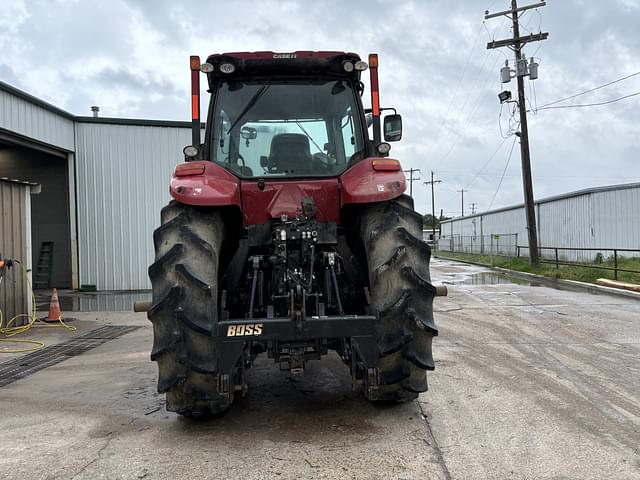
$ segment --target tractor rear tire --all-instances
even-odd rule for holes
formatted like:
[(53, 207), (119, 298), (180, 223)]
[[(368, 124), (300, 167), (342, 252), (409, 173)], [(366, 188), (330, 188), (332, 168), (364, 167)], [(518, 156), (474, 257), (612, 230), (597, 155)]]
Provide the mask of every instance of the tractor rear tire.
[(384, 402), (404, 402), (416, 398), (418, 394), (427, 390), (426, 370), (433, 370), (432, 340), (438, 333), (433, 318), (433, 301), (436, 292), (431, 283), (429, 269), (431, 249), (421, 238), (423, 221), (422, 215), (414, 211), (412, 198), (404, 196), (391, 201), (369, 205), (364, 211), (360, 223), (360, 233), (364, 245), (368, 267), (371, 305), (378, 316), (377, 332), (379, 356), (378, 363), (379, 385), (377, 389), (364, 389), (369, 400)]
[(155, 261), (149, 268), (153, 299), (147, 316), (153, 325), (154, 337), (151, 359), (157, 362), (159, 371), (158, 393), (166, 393), (166, 409), (190, 417), (198, 417), (223, 413), (233, 401), (233, 388), (229, 396), (219, 395), (218, 390), (217, 360), (215, 339), (218, 317), (218, 304), (219, 256), (225, 233), (225, 224), (219, 211), (194, 208), (173, 201), (161, 210), (161, 226), (154, 231)]

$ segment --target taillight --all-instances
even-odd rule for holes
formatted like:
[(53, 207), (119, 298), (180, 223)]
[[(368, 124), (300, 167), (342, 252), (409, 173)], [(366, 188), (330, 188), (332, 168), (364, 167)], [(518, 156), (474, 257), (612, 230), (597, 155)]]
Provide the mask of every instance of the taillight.
[(206, 167), (201, 163), (189, 162), (187, 163), (183, 163), (176, 166), (175, 171), (175, 175), (179, 177), (181, 176), (200, 175), (204, 173)]
[(397, 171), (401, 170), (401, 166), (399, 160), (389, 159), (377, 159), (372, 162), (373, 169), (377, 171)]

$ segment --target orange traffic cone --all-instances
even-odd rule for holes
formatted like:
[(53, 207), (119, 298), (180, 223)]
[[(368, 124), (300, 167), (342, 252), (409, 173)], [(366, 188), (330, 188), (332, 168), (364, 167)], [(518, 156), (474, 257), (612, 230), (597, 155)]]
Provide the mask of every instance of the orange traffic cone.
[(46, 322), (58, 322), (62, 320), (62, 318), (58, 296), (57, 289), (53, 287), (52, 293), (48, 315), (44, 320)]

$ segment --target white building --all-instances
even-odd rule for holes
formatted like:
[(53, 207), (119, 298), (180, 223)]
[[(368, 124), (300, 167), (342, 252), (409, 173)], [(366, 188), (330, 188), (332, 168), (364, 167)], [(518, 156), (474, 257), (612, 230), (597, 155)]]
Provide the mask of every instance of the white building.
[(84, 284), (94, 285), (100, 290), (133, 290), (150, 288), (146, 269), (153, 259), (152, 231), (159, 223), (159, 210), (169, 201), (168, 184), (173, 167), (183, 159), (182, 148), (191, 142), (190, 122), (153, 121), (147, 120), (77, 117), (12, 87), (0, 81), (0, 176), (42, 184), (42, 192), (31, 200), (33, 261), (35, 266), (43, 242), (54, 242), (51, 285), (60, 288), (75, 288)]
[[(640, 249), (640, 183), (626, 184), (586, 189), (535, 201), (535, 208), (539, 247), (546, 247), (599, 249), (603, 256), (611, 255), (613, 249)], [(524, 206), (523, 204), (443, 221), (439, 248), (445, 250), (465, 250), (476, 253), (498, 247), (499, 253), (527, 255), (528, 239)], [(560, 251), (560, 257), (575, 260), (595, 257), (597, 251), (581, 254)], [(625, 256), (639, 256), (640, 252), (620, 252)], [(543, 255), (549, 256), (552, 250), (542, 250)]]

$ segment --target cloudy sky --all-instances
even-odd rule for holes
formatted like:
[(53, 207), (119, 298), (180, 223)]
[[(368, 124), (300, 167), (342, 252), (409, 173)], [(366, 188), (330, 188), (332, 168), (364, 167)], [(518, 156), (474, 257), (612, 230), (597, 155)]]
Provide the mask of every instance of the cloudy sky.
[[(501, 108), (496, 96), (504, 87), (516, 92), (515, 80), (505, 87), (499, 83), (499, 69), (512, 54), (508, 49), (486, 50), (487, 41), (511, 36), (510, 22), (502, 17), (483, 22), (485, 9), (495, 12), (509, 8), (509, 0), (408, 1), (304, 0), (205, 1), (63, 0), (2, 0), (0, 19), (0, 79), (75, 114), (89, 115), (89, 105), (98, 104), (103, 116), (189, 120), (189, 83), (188, 56), (230, 51), (342, 50), (380, 54), (381, 104), (396, 107), (404, 117), (404, 138), (391, 149), (405, 168), (420, 168), (423, 181), (433, 172), (442, 183), (436, 185), (436, 209), (452, 217), (461, 213), (460, 189), (465, 189), (465, 214), (474, 202), (480, 211), (523, 202), (519, 147), (510, 131), (515, 125), (509, 106)], [(539, 80), (526, 82), (535, 198), (540, 198), (589, 187), (640, 181), (640, 95), (599, 107), (536, 110), (538, 107), (640, 71), (640, 0), (549, 0), (547, 6), (521, 16), (522, 33), (549, 31), (549, 40), (528, 45), (524, 54), (540, 59)], [(640, 74), (635, 76), (554, 106), (604, 102), (640, 92)], [(413, 184), (418, 210), (431, 211), (430, 191), (421, 181)]]

